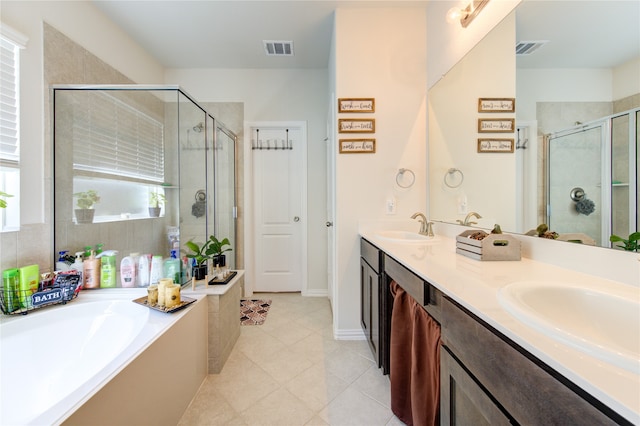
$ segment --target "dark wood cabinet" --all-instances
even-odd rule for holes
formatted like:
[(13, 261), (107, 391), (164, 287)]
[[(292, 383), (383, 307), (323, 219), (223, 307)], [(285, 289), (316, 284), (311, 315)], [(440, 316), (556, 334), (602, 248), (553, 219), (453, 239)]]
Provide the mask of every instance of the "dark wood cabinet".
[(382, 252), (363, 238), (361, 241), (361, 271), (360, 276), (361, 304), (361, 314), (360, 319), (362, 327), (378, 367), (381, 367), (380, 336), (380, 300), (382, 277)]
[(609, 425), (630, 423), (506, 337), (445, 296), (442, 307), (441, 408), (441, 425), (466, 424), (502, 424), (553, 425)]

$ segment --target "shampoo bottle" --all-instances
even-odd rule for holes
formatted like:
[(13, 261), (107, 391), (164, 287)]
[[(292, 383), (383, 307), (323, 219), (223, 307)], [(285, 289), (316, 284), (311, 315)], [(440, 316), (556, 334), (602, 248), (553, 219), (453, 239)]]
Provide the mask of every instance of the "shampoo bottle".
[(89, 258), (84, 260), (83, 265), (83, 275), (84, 283), (83, 287), (86, 289), (95, 289), (100, 287), (100, 281), (101, 263), (100, 259), (95, 257), (95, 252), (91, 250), (91, 254)]
[(20, 282), (19, 287), (19, 295), (20, 303), (23, 308), (31, 308), (32, 304), (31, 295), (38, 291), (39, 275), (39, 265), (30, 265), (19, 268), (19, 278)]
[(103, 251), (97, 258), (101, 259), (101, 263), (100, 286), (102, 288), (111, 288), (116, 287), (116, 257), (117, 251), (111, 250)]
[(150, 269), (149, 260), (148, 256), (144, 254), (140, 256), (138, 266), (138, 285), (141, 287), (148, 287), (150, 283)]
[(157, 285), (162, 277), (163, 273), (163, 269), (162, 256), (158, 255), (153, 255), (151, 265), (150, 280), (150, 284)]
[(121, 286), (127, 288), (131, 287), (135, 287), (136, 283), (136, 269), (134, 253), (123, 258), (120, 265), (120, 270)]

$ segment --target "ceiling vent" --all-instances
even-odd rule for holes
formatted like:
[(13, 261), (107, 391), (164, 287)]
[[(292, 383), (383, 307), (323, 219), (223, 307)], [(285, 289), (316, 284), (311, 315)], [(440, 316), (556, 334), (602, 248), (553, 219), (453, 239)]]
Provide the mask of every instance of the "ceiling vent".
[(533, 53), (548, 42), (548, 40), (540, 40), (536, 41), (521, 41), (516, 44), (516, 55), (529, 55)]
[(294, 56), (293, 47), (293, 41), (283, 41), (267, 40), (263, 40), (266, 56)]

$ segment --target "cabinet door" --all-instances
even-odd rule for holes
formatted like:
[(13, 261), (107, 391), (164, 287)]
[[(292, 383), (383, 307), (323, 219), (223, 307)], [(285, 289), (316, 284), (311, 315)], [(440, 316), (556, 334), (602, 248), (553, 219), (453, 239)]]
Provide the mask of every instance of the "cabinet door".
[(441, 353), (441, 421), (441, 425), (470, 425), (479, 426), (510, 425), (509, 419), (474, 380), (457, 362), (443, 346)]
[(367, 339), (370, 340), (371, 314), (370, 306), (371, 304), (370, 287), (369, 282), (371, 278), (371, 268), (361, 257), (361, 283), (360, 287), (361, 293), (361, 324)]
[(380, 330), (379, 305), (380, 298), (379, 294), (380, 288), (380, 277), (368, 264), (365, 260), (361, 258), (361, 324), (378, 368), (381, 364), (379, 349)]

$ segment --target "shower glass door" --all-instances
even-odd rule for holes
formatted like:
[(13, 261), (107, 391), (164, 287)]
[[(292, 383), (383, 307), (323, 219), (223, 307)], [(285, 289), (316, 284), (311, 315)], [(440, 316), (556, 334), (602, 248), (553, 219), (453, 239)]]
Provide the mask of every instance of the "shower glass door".
[[(550, 229), (561, 234), (585, 234), (599, 245), (603, 243), (603, 224), (608, 223), (608, 207), (603, 205), (603, 189), (608, 187), (606, 165), (610, 164), (602, 157), (608, 156), (605, 144), (605, 123), (599, 123), (594, 125), (569, 130), (552, 134), (548, 139), (547, 201), (547, 223)], [(606, 228), (605, 233), (610, 232)]]
[(239, 252), (237, 245), (236, 230), (235, 155), (236, 138), (230, 131), (218, 125), (215, 129), (214, 170), (214, 180), (215, 188), (214, 192), (215, 214), (214, 220), (215, 226), (215, 234), (218, 239), (228, 238), (234, 251), (226, 253), (227, 266), (231, 269), (236, 269), (236, 258)]

